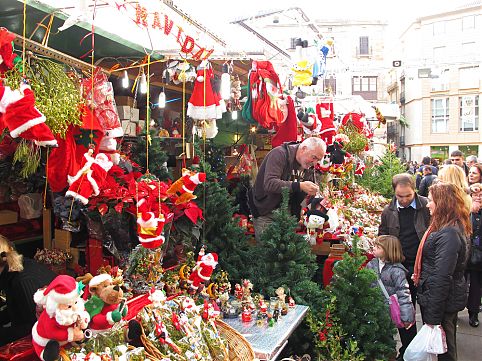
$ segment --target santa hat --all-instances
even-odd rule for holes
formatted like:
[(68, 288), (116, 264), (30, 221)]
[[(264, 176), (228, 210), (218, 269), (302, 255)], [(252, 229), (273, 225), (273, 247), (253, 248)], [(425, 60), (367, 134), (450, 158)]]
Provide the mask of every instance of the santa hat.
[(199, 168), (200, 164), (200, 157), (198, 156), (194, 156), (192, 162), (192, 167), (195, 168)]
[(95, 286), (93, 287), (97, 286), (106, 281), (112, 282), (112, 277), (111, 275), (106, 273), (102, 273), (92, 278), (89, 282), (89, 288)]
[(44, 146), (57, 146), (57, 142), (48, 126), (45, 123), (46, 118), (35, 106), (35, 101), (34, 94), (28, 85), (24, 84), (20, 87), (24, 95), (21, 99), (7, 106), (4, 115), (4, 121), (9, 130), (12, 137), (16, 138), (19, 136), (25, 139), (34, 141), (37, 145)]
[(12, 42), (15, 38), (15, 35), (4, 28), (0, 28), (0, 74), (12, 68), (14, 64), (14, 60), (16, 56), (13, 50)]
[(206, 178), (206, 173), (200, 172), (201, 173), (196, 173), (196, 174), (190, 177), (190, 179), (193, 183), (197, 185), (204, 182)]
[(37, 304), (46, 306), (46, 310), (49, 315), (54, 314), (58, 304), (67, 304), (75, 302), (79, 297), (79, 293), (77, 283), (73, 277), (66, 275), (59, 275), (44, 289), (38, 290), (34, 295), (34, 300)]

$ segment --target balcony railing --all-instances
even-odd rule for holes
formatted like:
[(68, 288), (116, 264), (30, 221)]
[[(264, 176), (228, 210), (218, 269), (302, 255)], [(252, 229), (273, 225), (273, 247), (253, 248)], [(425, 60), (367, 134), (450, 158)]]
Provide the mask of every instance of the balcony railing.
[(405, 103), (405, 91), (402, 91), (400, 94), (400, 103), (403, 104)]
[(400, 136), (400, 140), (399, 142), (400, 146), (405, 146), (405, 136)]

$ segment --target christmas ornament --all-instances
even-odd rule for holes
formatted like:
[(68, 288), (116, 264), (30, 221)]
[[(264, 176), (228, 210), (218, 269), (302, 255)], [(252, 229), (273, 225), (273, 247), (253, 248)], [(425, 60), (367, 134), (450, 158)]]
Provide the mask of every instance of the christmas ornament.
[(183, 168), (182, 173), (182, 177), (172, 184), (167, 191), (167, 195), (178, 197), (174, 200), (176, 205), (186, 203), (192, 200), (197, 198), (193, 193), (197, 185), (204, 182), (206, 178), (206, 174), (201, 172), (196, 172)]
[(198, 258), (196, 264), (192, 270), (189, 278), (188, 282), (190, 286), (190, 290), (196, 292), (199, 288), (201, 284), (204, 284), (210, 279), (213, 272), (218, 263), (218, 257), (216, 253), (211, 253), (205, 254), (204, 247), (199, 251)]

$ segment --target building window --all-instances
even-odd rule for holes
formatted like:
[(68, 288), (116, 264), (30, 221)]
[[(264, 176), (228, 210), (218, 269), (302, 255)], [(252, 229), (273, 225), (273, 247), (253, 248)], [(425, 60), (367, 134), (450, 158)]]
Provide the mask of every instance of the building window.
[(434, 69), (432, 73), (431, 82), (432, 91), (444, 91), (449, 89), (449, 69), (445, 69), (439, 70)]
[(431, 102), (432, 126), (432, 133), (444, 133), (448, 132), (449, 108), (449, 98), (440, 98), (438, 99), (432, 99)]
[(357, 77), (352, 77), (352, 95), (360, 95), (366, 100), (377, 100), (377, 77), (373, 76), (361, 76)]
[(369, 40), (368, 36), (363, 36), (359, 37), (359, 55), (369, 55)]
[(324, 86), (323, 88), (325, 93), (330, 94), (336, 94), (336, 78), (332, 76), (328, 77), (327, 77), (323, 80), (324, 82)]
[(445, 34), (445, 21), (441, 21), (433, 23), (433, 35), (440, 35)]
[(479, 95), (469, 95), (465, 96), (459, 97), (459, 109), (460, 127), (460, 131), (464, 132), (467, 131), (478, 131), (479, 111)]
[(462, 55), (464, 60), (467, 60), (473, 58), (476, 54), (477, 56), (477, 49), (476, 42), (465, 42), (467, 43), (462, 43)]
[(447, 146), (431, 146), (430, 149), (430, 157), (434, 159), (437, 159), (439, 162), (443, 162), (444, 160), (449, 158), (449, 147)]
[(433, 61), (436, 63), (443, 63), (446, 57), (446, 47), (444, 46), (440, 47), (434, 47), (433, 50)]
[(473, 15), (469, 15), (471, 16), (467, 16), (463, 17), (462, 22), (462, 29), (465, 30), (474, 29), (475, 27), (475, 16)]
[(473, 67), (468, 67), (460, 68), (459, 71), (459, 89), (478, 88), (479, 86), (479, 67), (477, 66), (471, 66)]
[(479, 145), (459, 145), (458, 148), (464, 155), (466, 157), (472, 155), (478, 156)]

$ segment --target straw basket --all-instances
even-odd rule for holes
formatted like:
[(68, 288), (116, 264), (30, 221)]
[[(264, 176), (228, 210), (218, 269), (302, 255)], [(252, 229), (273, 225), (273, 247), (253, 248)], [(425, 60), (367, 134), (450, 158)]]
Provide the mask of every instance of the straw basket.
[(216, 319), (216, 325), (219, 332), (226, 341), (228, 345), (229, 349), (229, 360), (244, 361), (252, 361), (256, 358), (253, 350), (251, 346), (244, 336), (243, 336), (233, 328), (224, 322)]

